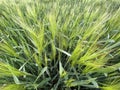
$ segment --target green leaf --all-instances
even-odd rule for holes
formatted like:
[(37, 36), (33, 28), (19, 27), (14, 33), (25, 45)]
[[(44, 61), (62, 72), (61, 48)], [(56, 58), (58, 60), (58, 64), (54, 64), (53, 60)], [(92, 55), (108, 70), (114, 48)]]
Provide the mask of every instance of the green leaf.
[(61, 62), (59, 60), (59, 73), (61, 78), (65, 76), (67, 74), (63, 67)]
[(37, 81), (41, 76), (42, 75), (46, 72), (47, 68), (48, 67), (44, 67), (39, 74), (34, 82), (35, 84)]
[(9, 84), (11, 85), (7, 85), (1, 88), (3, 90), (25, 90), (25, 89), (24, 85), (20, 84)]

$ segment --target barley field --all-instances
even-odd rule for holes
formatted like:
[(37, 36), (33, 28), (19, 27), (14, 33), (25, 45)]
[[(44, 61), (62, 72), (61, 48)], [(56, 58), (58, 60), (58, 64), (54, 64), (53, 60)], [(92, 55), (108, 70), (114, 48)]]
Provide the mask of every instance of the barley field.
[(0, 0), (0, 90), (120, 90), (120, 0)]

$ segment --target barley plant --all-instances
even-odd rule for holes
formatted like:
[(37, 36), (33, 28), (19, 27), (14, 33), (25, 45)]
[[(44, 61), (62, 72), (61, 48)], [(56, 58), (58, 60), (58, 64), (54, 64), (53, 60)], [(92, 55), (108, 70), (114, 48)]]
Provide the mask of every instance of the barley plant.
[(0, 0), (0, 90), (120, 90), (120, 0)]

